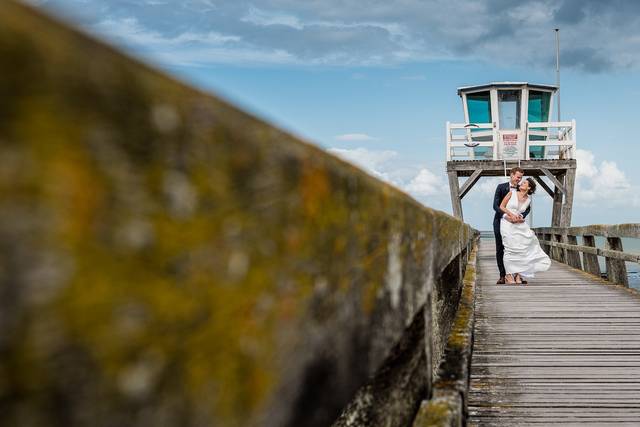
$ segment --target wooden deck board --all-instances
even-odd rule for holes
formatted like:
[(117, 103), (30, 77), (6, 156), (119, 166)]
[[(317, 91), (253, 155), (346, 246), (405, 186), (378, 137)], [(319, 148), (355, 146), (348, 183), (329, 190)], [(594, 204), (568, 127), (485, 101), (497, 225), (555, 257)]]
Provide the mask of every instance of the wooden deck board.
[(480, 244), (478, 260), (478, 283), (476, 301), (476, 317), (469, 397), (469, 426), (582, 425), (640, 425), (640, 298), (616, 286), (608, 285), (554, 261), (549, 271), (539, 274), (526, 285), (495, 285), (498, 274), (493, 240), (483, 239)]

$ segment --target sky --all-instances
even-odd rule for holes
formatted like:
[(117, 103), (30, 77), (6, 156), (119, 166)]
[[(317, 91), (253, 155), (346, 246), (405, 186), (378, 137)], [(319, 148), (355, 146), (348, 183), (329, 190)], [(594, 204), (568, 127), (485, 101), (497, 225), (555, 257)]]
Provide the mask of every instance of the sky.
[[(463, 111), (456, 87), (499, 81), (522, 81), (555, 84), (555, 28), (560, 28), (562, 120), (577, 119), (577, 176), (572, 225), (639, 222), (637, 211), (640, 206), (640, 143), (634, 128), (640, 95), (640, 0), (555, 0), (551, 1), (461, 0), (107, 0), (29, 0), (31, 4), (184, 81), (219, 96), (289, 132), (359, 166), (372, 175), (389, 182), (427, 206), (452, 213), (446, 172), (445, 121), (464, 122)], [(479, 230), (491, 230), (493, 193), (501, 178), (482, 178), (463, 200), (464, 220)], [(533, 196), (532, 226), (550, 226), (551, 199), (542, 189)]]

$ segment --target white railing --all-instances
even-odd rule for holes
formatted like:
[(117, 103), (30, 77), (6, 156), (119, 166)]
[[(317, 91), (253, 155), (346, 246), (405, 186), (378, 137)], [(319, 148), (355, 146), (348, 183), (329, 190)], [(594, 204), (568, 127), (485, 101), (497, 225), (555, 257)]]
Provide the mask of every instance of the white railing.
[[(501, 160), (499, 139), (500, 133), (494, 123), (454, 123), (446, 122), (447, 161), (456, 160)], [(575, 159), (576, 139), (576, 122), (574, 120), (561, 122), (524, 122), (524, 156), (523, 160), (538, 159)], [(531, 156), (532, 152), (538, 154), (537, 151), (542, 153), (537, 156)], [(543, 147), (542, 150), (535, 150), (535, 147)]]
[[(571, 159), (575, 157), (576, 139), (576, 122), (573, 120), (562, 122), (529, 122), (525, 123), (525, 152), (526, 160), (530, 160), (530, 147), (543, 147), (542, 159)], [(531, 139), (531, 137), (538, 137), (538, 139)]]
[(464, 123), (460, 124), (447, 122), (446, 125), (447, 151), (447, 161), (455, 160), (460, 157), (464, 160), (471, 160), (476, 159), (476, 152), (475, 147), (489, 147), (492, 149), (486, 151), (491, 153), (491, 159), (497, 159), (497, 152), (495, 145), (498, 140), (496, 128), (494, 123)]

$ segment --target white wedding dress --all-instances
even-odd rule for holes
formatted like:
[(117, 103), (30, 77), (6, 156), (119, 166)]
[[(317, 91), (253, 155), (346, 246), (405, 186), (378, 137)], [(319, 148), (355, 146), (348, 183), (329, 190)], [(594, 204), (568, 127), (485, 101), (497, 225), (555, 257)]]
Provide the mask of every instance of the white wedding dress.
[[(530, 278), (534, 277), (535, 272), (545, 271), (549, 269), (551, 263), (550, 259), (542, 249), (535, 234), (526, 222), (518, 223), (512, 223), (506, 220), (506, 213), (501, 220), (500, 229), (504, 246), (504, 258), (503, 258), (506, 274), (513, 274), (519, 273), (523, 277)], [(516, 214), (522, 214), (527, 208), (532, 200), (530, 196), (523, 202), (519, 204), (517, 190), (512, 189), (510, 198), (506, 206), (508, 210)]]

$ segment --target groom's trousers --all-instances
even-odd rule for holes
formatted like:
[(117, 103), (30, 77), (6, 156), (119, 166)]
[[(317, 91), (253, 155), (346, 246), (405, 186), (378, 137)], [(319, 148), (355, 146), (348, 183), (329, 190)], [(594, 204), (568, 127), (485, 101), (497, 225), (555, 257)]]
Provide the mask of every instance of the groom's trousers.
[(504, 254), (504, 247), (501, 234), (500, 229), (501, 218), (494, 219), (493, 226), (496, 248), (496, 257), (498, 268), (500, 273), (500, 277), (505, 277), (506, 274), (503, 260)]

